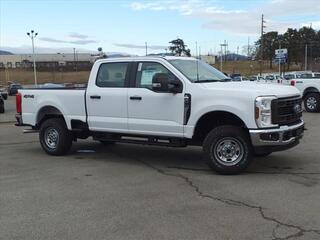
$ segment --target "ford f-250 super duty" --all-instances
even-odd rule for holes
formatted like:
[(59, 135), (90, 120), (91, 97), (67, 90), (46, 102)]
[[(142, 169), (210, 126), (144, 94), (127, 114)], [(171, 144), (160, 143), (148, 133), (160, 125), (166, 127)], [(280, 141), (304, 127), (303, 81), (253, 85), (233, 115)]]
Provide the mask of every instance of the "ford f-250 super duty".
[(17, 98), (17, 125), (31, 125), (32, 129), (39, 132), (39, 137), (42, 148), (50, 155), (61, 155), (67, 153), (74, 140), (91, 137), (106, 144), (116, 142), (136, 143), (180, 147), (191, 145), (203, 146), (204, 157), (215, 171), (226, 174), (238, 173), (245, 169), (255, 156), (264, 156), (276, 151), (288, 149), (298, 144), (304, 130), (304, 123), (302, 119), (301, 98), (299, 91), (292, 86), (271, 85), (249, 82), (233, 82), (220, 72), (211, 66), (194, 58), (174, 57), (138, 57), (134, 58), (108, 59), (98, 60), (93, 66), (87, 87), (83, 89), (20, 89)]
[(304, 102), (304, 106), (307, 112), (320, 112), (320, 78), (318, 77), (304, 77), (304, 75), (309, 75), (307, 74), (302, 74), (300, 78), (295, 78), (288, 80), (283, 80), (282, 84), (294, 86), (299, 90), (302, 96)]

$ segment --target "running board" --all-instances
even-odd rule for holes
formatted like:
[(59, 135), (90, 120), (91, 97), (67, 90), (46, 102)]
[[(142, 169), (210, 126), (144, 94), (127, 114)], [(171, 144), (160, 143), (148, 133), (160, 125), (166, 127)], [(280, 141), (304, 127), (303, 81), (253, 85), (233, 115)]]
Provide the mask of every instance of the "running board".
[(150, 137), (130, 136), (121, 136), (117, 138), (111, 138), (107, 137), (105, 138), (100, 136), (98, 137), (97, 136), (93, 137), (94, 140), (103, 141), (110, 141), (124, 143), (136, 144), (147, 145), (167, 146), (170, 147), (184, 147), (188, 145), (184, 139), (176, 138), (169, 138), (167, 139), (154, 137)]
[(31, 133), (38, 133), (39, 131), (40, 130), (30, 129), (24, 129), (23, 132), (24, 134)]

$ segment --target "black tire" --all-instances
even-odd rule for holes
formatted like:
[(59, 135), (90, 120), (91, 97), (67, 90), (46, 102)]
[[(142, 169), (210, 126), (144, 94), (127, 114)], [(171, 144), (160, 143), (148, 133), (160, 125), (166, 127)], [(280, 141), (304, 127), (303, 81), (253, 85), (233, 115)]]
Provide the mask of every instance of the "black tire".
[[(43, 122), (40, 128), (39, 137), (41, 145), (45, 152), (49, 154), (49, 155), (53, 155), (58, 156), (66, 154), (70, 149), (72, 145), (72, 135), (70, 131), (68, 130), (64, 120), (60, 118), (50, 118), (52, 119), (48, 119)], [(55, 144), (50, 144), (50, 143), (54, 143)]]
[[(236, 174), (241, 173), (245, 169), (246, 169), (252, 160), (253, 153), (252, 148), (251, 142), (248, 135), (245, 130), (240, 127), (232, 126), (219, 126), (210, 131), (206, 137), (203, 143), (203, 147), (205, 158), (207, 162), (212, 169), (218, 173), (223, 174)], [(233, 157), (237, 158), (235, 160), (229, 161), (227, 154), (233, 154), (232, 158)], [(224, 160), (221, 159), (226, 157), (226, 159)]]
[(271, 152), (266, 152), (262, 153), (254, 153), (254, 156), (257, 157), (262, 157), (260, 158), (265, 157), (266, 157), (270, 155), (271, 154), (273, 153)]
[(320, 94), (318, 93), (309, 93), (305, 96), (304, 101), (304, 105), (307, 112), (320, 112)]
[(5, 112), (4, 103), (1, 104), (0, 102), (0, 113), (4, 113)]

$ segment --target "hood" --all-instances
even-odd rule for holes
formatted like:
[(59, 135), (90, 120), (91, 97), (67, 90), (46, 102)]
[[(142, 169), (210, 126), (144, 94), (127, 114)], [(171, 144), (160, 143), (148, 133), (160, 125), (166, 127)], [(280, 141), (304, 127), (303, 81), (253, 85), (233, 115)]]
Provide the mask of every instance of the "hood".
[(257, 96), (272, 95), (277, 96), (278, 98), (291, 96), (296, 95), (300, 95), (300, 93), (298, 89), (292, 86), (286, 86), (279, 84), (270, 84), (254, 82), (246, 81), (242, 81), (244, 82), (219, 82), (201, 83), (202, 87), (207, 89), (211, 89), (225, 91), (231, 91), (244, 93), (248, 93), (248, 94)]

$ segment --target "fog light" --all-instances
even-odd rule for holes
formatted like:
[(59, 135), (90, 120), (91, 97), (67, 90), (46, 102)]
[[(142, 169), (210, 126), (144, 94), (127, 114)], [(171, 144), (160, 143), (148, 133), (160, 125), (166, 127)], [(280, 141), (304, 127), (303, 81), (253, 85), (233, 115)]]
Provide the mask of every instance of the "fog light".
[(266, 141), (279, 141), (279, 133), (263, 133), (260, 135), (260, 139)]

